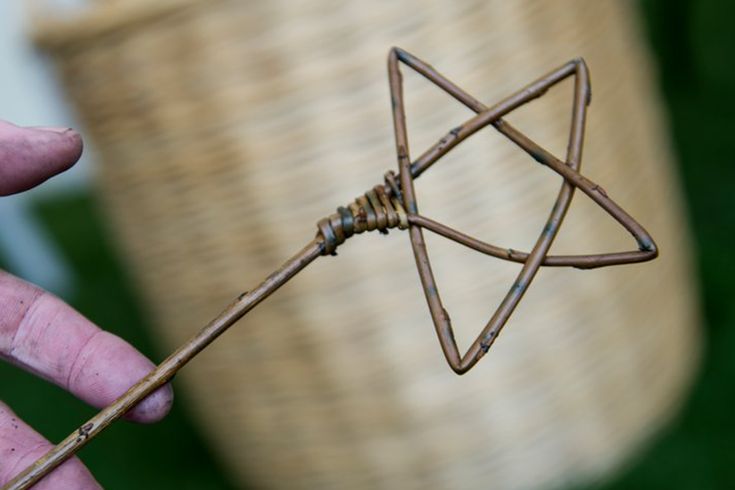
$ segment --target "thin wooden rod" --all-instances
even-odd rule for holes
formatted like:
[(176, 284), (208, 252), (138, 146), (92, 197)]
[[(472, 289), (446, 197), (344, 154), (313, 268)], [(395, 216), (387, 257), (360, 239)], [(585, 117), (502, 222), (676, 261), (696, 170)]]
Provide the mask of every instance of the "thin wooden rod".
[[(518, 263), (526, 263), (529, 253), (509, 248), (505, 248), (490, 244), (421, 215), (408, 215), (409, 223), (419, 226), (483, 254)], [(655, 251), (645, 251), (638, 250), (633, 251), (588, 255), (545, 255), (541, 265), (552, 267), (571, 267), (579, 269), (589, 269), (648, 261), (655, 255)]]
[(71, 457), (106, 428), (129, 411), (154, 391), (168, 382), (187, 363), (243, 316), (322, 254), (323, 242), (320, 238), (315, 238), (311, 242), (253, 290), (242, 294), (219, 315), (124, 394), (85, 423), (47, 453), (5, 485), (2, 490), (26, 490), (66, 460)]

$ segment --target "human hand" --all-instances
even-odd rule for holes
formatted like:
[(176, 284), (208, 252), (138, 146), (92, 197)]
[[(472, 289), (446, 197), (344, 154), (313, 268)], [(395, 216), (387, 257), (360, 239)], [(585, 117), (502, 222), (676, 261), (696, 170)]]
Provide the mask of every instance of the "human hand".
[[(54, 383), (95, 407), (103, 407), (114, 400), (154, 368), (153, 364), (124, 340), (100, 329), (53, 295), (0, 270), (0, 357), (20, 367)], [(82, 140), (78, 133), (66, 128), (22, 128), (0, 120), (0, 196), (24, 191), (71, 167), (82, 154)], [(0, 401), (0, 484), (4, 484), (49, 450), (52, 445), (14, 414), (11, 409)], [(40, 490), (63, 489), (92, 489), (101, 487), (77, 457), (63, 464), (34, 487)], [(158, 421), (168, 413), (173, 400), (172, 388), (168, 384), (149, 396), (126, 416), (130, 420), (146, 423)]]

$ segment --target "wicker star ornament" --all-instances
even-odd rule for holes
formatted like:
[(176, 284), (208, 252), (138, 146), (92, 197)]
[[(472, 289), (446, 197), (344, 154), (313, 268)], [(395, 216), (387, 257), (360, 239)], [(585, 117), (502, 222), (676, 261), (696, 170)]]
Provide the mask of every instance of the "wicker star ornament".
[[(583, 59), (575, 59), (546, 74), (492, 106), (486, 106), (439, 73), (434, 68), (402, 49), (392, 48), (389, 55), (388, 70), (398, 166), (398, 174), (392, 171), (386, 173), (383, 182), (318, 222), (316, 236), (301, 250), (255, 288), (238, 296), (225, 310), (118, 399), (80, 427), (50, 451), (4, 486), (4, 490), (26, 490), (71, 456), (151, 393), (167, 382), (186, 364), (244, 315), (320, 256), (335, 255), (338, 247), (353, 235), (376, 230), (385, 233), (390, 229), (407, 230), (430, 313), (443, 352), (451, 368), (458, 374), (466, 373), (486, 354), (524, 295), (541, 266), (567, 266), (585, 269), (647, 261), (657, 257), (658, 251), (653, 239), (643, 227), (606, 194), (603, 188), (581, 175), (580, 170), (587, 108), (591, 99), (589, 73)], [(413, 181), (459, 144), (486, 126), (492, 126), (537, 161), (561, 176), (563, 181), (547, 221), (530, 252), (522, 252), (489, 244), (419, 214)], [(449, 316), (443, 305), (433, 273), (423, 233), (425, 229), (487, 255), (524, 264), (500, 304), (464, 355), (460, 355)], [(413, 161), (409, 154), (400, 64), (407, 65), (477, 114), (453, 129)], [(580, 255), (549, 255), (549, 251), (571, 202), (575, 189), (579, 189), (596, 203), (633, 236), (638, 249), (626, 252)], [(545, 93), (548, 89), (569, 77), (575, 78), (572, 106), (572, 119), (566, 156), (561, 160), (537, 144), (503, 119), (510, 112)]]

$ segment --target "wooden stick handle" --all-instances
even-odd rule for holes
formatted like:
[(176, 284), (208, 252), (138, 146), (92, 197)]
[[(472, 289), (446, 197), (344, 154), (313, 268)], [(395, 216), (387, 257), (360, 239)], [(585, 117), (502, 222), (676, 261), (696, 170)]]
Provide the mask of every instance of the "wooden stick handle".
[(166, 383), (185, 365), (238, 320), (322, 254), (323, 242), (316, 238), (253, 290), (240, 296), (219, 315), (124, 394), (72, 433), (60, 443), (5, 485), (1, 490), (24, 490), (29, 488), (58, 466), (71, 457), (106, 428), (134, 407), (155, 390)]

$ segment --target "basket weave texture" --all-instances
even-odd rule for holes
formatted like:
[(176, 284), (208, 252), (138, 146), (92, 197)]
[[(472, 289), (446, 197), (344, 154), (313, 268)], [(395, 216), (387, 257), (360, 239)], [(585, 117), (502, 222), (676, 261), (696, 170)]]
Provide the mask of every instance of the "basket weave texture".
[[(489, 104), (571, 58), (583, 55), (591, 69), (593, 90), (582, 170), (651, 231), (663, 253), (654, 263), (591, 271), (543, 269), (489, 355), (471, 373), (457, 378), (443, 361), (420, 290), (407, 235), (356, 237), (340, 249), (340, 258), (321, 260), (232, 329), (181, 375), (193, 407), (220, 455), (239, 478), (257, 488), (463, 488), (528, 489), (586, 481), (608, 475), (672, 415), (692, 373), (698, 351), (698, 317), (687, 258), (688, 236), (647, 59), (630, 5), (616, 1), (340, 2), (321, 0), (118, 2), (102, 3), (79, 18), (38, 23), (38, 41), (52, 53), (101, 159), (96, 174), (107, 212), (132, 271), (146, 295), (165, 349), (179, 345), (235, 296), (273, 270), (315, 233), (315, 222), (380, 181), (385, 170), (396, 168), (384, 58), (392, 44), (415, 53), (481, 100)], [(489, 128), (462, 145), (416, 183), (424, 214), (492, 242), (518, 249), (530, 249), (548, 213), (560, 180)], [(428, 235), (436, 276), (454, 322), (459, 346), (468, 346), (511, 284), (519, 265), (499, 262)], [(471, 114), (437, 89), (404, 69), (410, 144), (414, 156)], [(583, 195), (578, 192), (552, 253), (588, 253), (631, 249), (630, 237)], [(571, 113), (571, 82), (508, 116), (507, 120), (562, 157)]]

